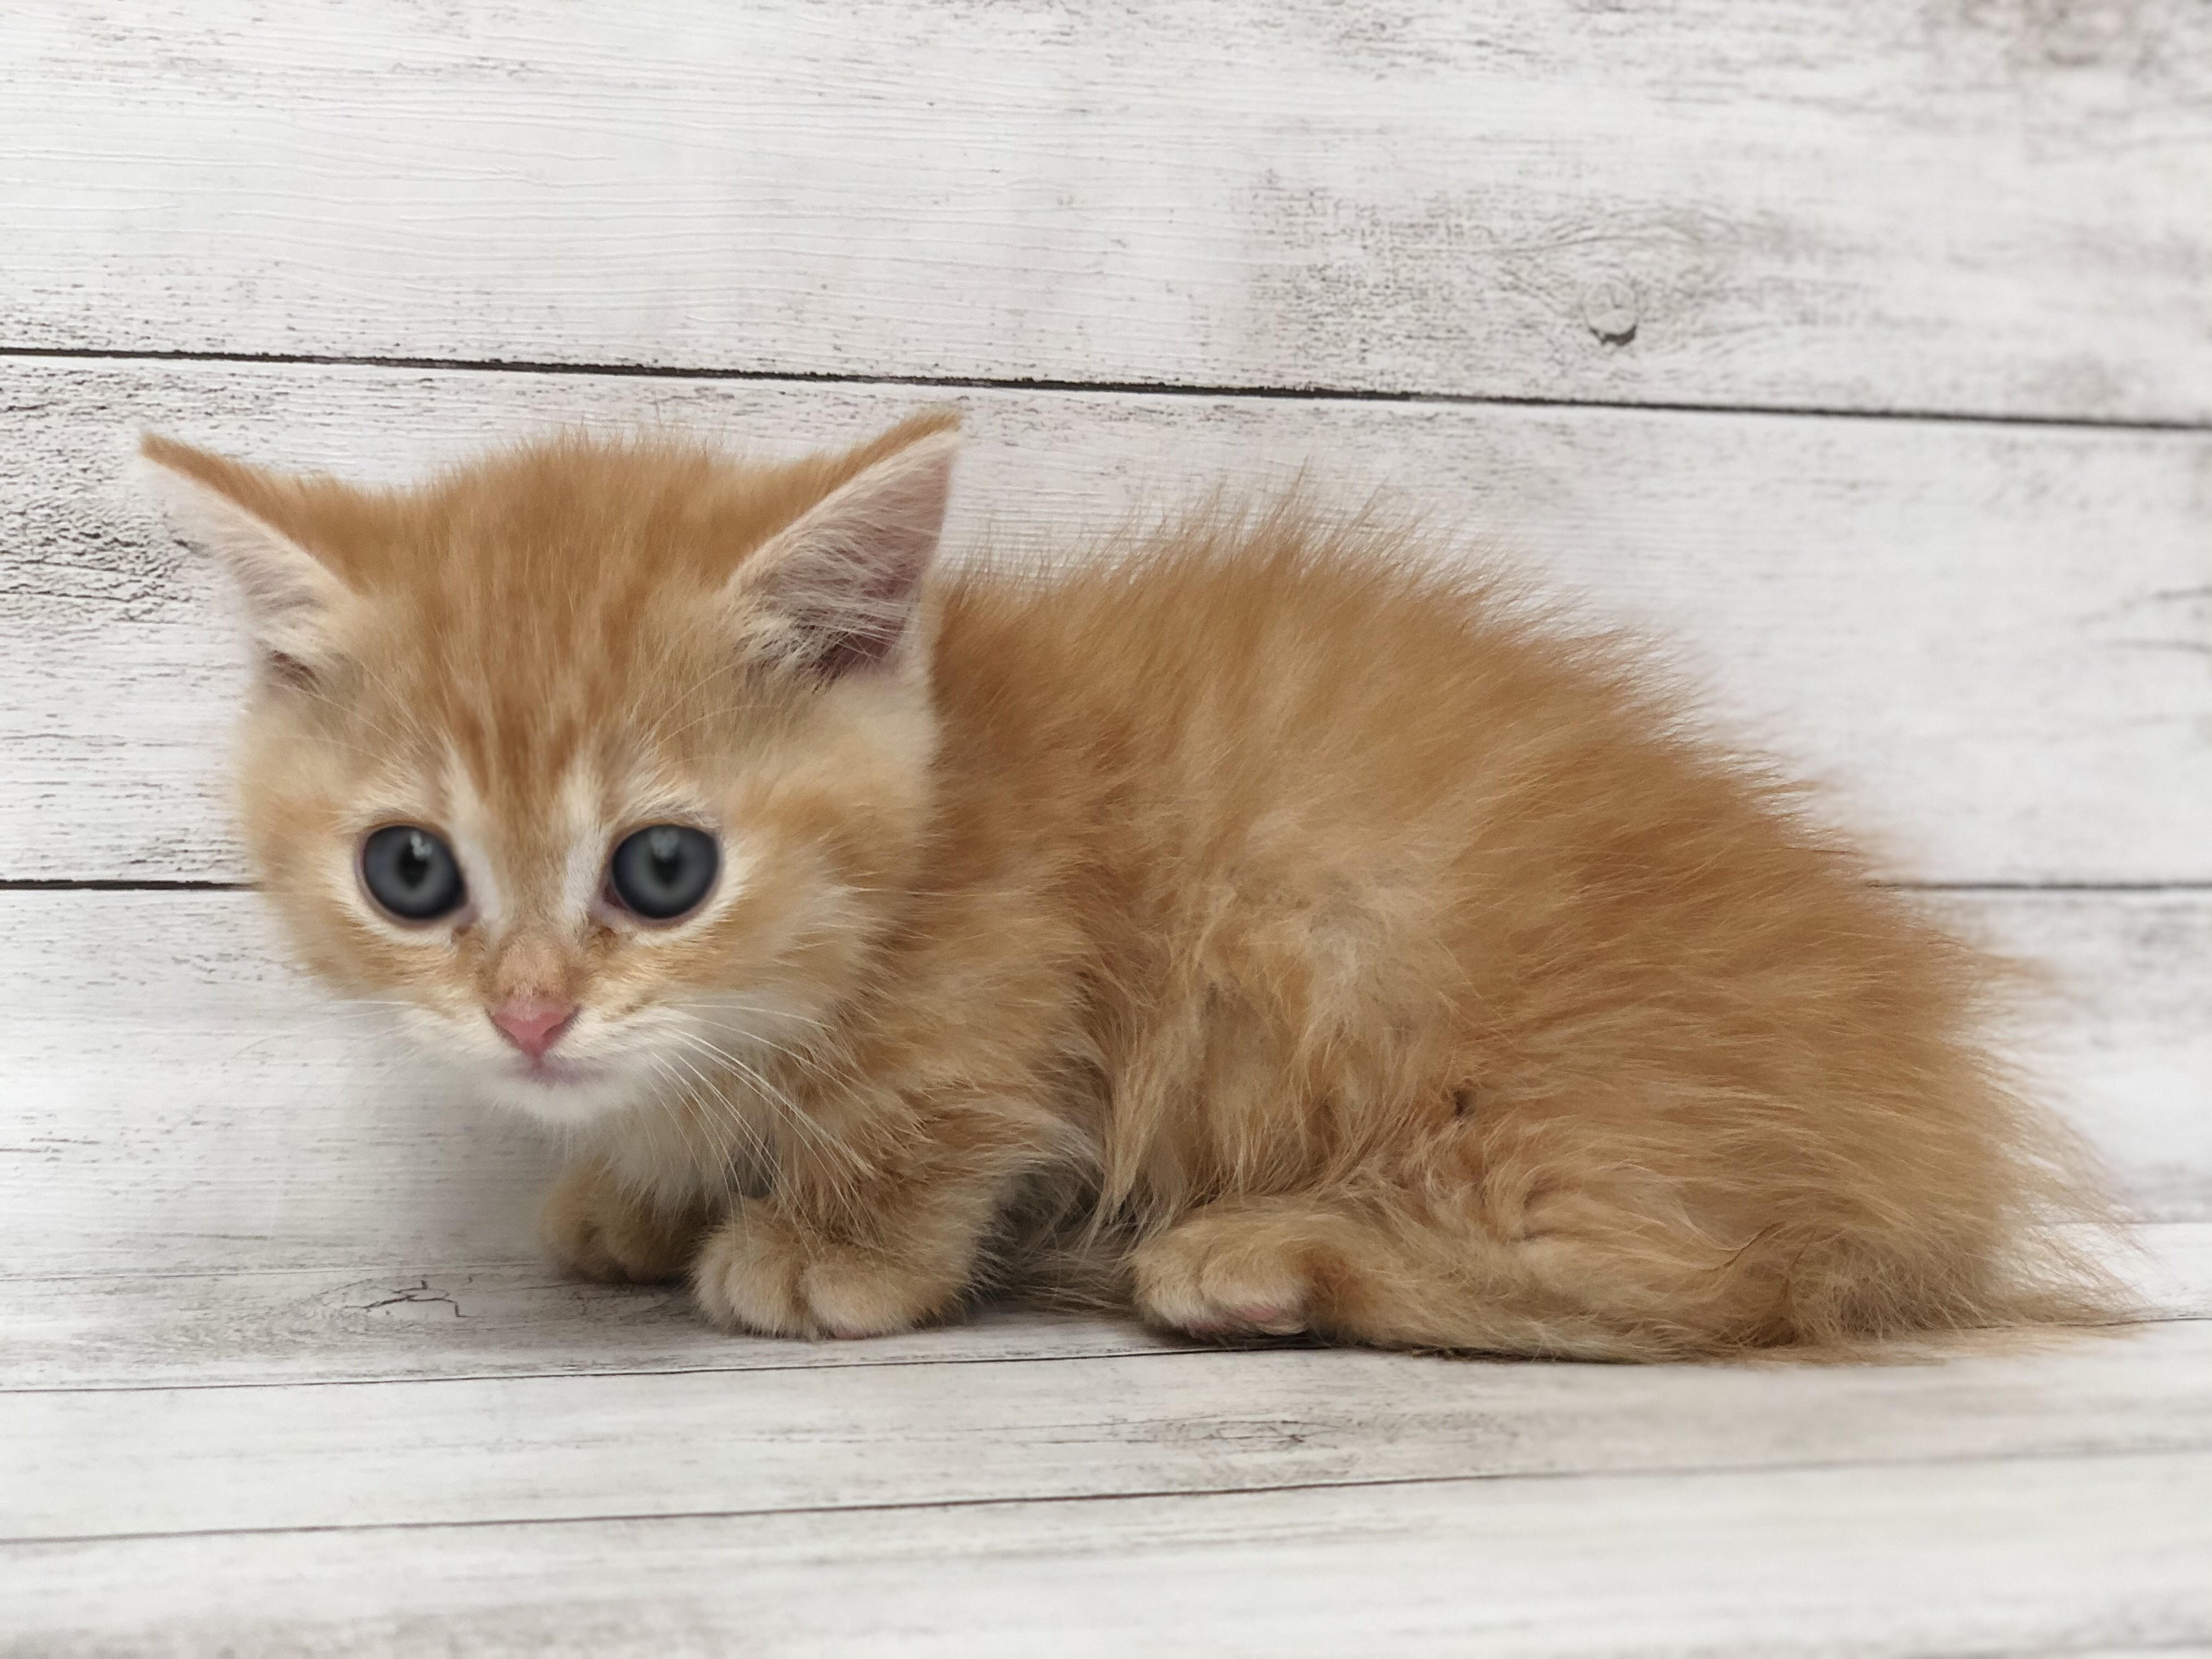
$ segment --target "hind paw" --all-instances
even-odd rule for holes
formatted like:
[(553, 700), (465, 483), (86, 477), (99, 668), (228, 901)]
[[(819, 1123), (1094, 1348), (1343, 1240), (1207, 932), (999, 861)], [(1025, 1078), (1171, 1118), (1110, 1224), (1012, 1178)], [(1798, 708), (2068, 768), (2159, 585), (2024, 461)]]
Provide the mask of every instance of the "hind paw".
[(1295, 1335), (1312, 1328), (1316, 1293), (1309, 1241), (1296, 1229), (1262, 1212), (1203, 1212), (1140, 1246), (1133, 1262), (1138, 1310), (1148, 1322), (1196, 1338), (1215, 1340)]

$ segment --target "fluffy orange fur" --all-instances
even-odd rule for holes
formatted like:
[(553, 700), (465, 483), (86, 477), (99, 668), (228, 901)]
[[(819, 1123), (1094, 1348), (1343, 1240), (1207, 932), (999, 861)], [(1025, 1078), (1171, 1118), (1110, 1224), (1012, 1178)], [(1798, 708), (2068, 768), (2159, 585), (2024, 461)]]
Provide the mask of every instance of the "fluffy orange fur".
[[(563, 437), (494, 456), (408, 493), (271, 476), (156, 438), (147, 442), (186, 526), (236, 570), (265, 669), (246, 726), (240, 799), (265, 884), (312, 968), (352, 994), (404, 1003), (403, 1024), (468, 1068), (483, 1091), (564, 1127), (575, 1158), (545, 1211), (550, 1248), (577, 1272), (642, 1280), (686, 1275), (717, 1324), (793, 1335), (866, 1335), (946, 1317), (983, 1287), (1036, 1274), (1129, 1297), (1148, 1321), (1206, 1338), (1305, 1331), (1347, 1342), (1649, 1360), (2097, 1316), (2108, 1289), (2044, 1227), (2098, 1207), (2062, 1132), (2010, 1090), (1981, 1042), (1998, 972), (1887, 890), (1765, 769), (1712, 744), (1627, 649), (1546, 623), (1493, 576), (1447, 563), (1411, 534), (1291, 507), (1223, 515), (1055, 567), (931, 566), (955, 451), (950, 416), (925, 416), (844, 455), (766, 466), (670, 442)], [(695, 824), (722, 848), (716, 889), (692, 915), (650, 926), (606, 902), (609, 851), (638, 824)], [(456, 849), (470, 900), (445, 922), (403, 927), (362, 891), (362, 839), (391, 823), (430, 826)], [(519, 996), (580, 1010), (549, 1060), (518, 1055), (486, 1016)]]

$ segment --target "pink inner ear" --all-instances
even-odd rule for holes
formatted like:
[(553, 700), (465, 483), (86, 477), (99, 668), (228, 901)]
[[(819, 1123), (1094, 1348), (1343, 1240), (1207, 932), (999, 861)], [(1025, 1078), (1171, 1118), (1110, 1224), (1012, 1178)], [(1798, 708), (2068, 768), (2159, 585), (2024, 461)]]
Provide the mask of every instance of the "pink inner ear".
[(824, 679), (879, 665), (893, 653), (914, 617), (922, 580), (937, 550), (947, 504), (953, 443), (948, 434), (921, 441), (860, 475), (805, 515), (761, 553), (750, 575), (757, 593), (791, 626), (790, 657)]
[(911, 617), (926, 559), (904, 570), (886, 565), (867, 567), (853, 587), (850, 601), (824, 618), (828, 625), (817, 630), (818, 644), (810, 660), (814, 669), (826, 678), (835, 678), (851, 672), (878, 666), (896, 647)]

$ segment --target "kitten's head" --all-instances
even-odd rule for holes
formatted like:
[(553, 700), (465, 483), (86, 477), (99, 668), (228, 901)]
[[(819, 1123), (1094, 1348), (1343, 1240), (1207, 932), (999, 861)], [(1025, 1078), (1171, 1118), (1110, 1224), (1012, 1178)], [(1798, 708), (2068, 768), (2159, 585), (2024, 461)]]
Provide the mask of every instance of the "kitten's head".
[(730, 1056), (804, 1043), (861, 968), (922, 834), (934, 737), (921, 581), (936, 549), (957, 441), (950, 416), (915, 419), (852, 453), (781, 466), (746, 465), (682, 445), (566, 437), (495, 456), (410, 492), (364, 492), (328, 479), (274, 476), (156, 437), (143, 446), (176, 520), (228, 566), (242, 594), (259, 672), (243, 737), (243, 821), (265, 885), (314, 970), (358, 997), (399, 1004), (406, 1028), (470, 1071), (484, 1093), (550, 1121), (574, 1124), (641, 1102)]

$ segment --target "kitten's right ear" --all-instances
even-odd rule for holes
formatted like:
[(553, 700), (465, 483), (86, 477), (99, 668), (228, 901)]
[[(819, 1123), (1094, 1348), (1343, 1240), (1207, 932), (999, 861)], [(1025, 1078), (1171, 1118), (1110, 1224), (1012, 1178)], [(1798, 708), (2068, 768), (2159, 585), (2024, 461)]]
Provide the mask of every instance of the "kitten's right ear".
[(748, 603), (750, 631), (757, 645), (770, 655), (829, 680), (894, 663), (912, 631), (924, 575), (937, 554), (959, 434), (939, 421), (909, 440), (902, 428), (885, 436), (897, 446), (851, 477), (754, 552), (731, 580), (730, 592)]
[(309, 683), (331, 654), (331, 622), (352, 592), (334, 572), (282, 526), (289, 495), (286, 481), (274, 479), (234, 461), (151, 434), (140, 445), (147, 477), (174, 528), (186, 539), (215, 553), (230, 571), (244, 599), (248, 629), (272, 679), (286, 685)]

